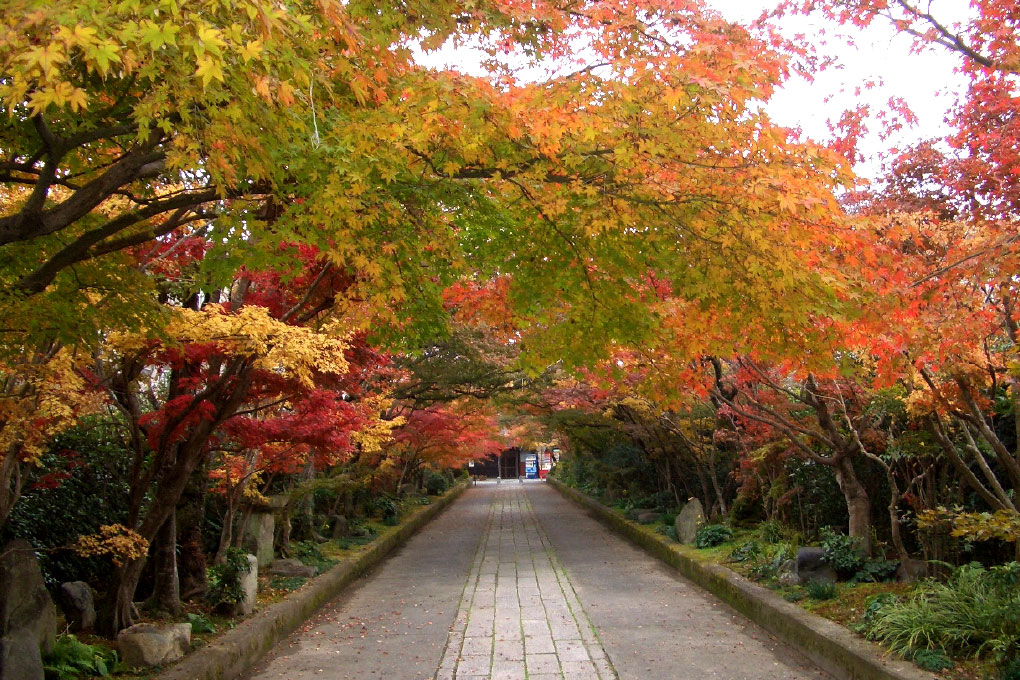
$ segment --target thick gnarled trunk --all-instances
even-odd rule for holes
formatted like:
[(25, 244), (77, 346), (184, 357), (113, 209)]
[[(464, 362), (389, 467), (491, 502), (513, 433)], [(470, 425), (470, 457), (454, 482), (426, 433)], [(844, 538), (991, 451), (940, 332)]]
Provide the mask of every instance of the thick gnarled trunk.
[(871, 501), (867, 491), (858, 478), (852, 464), (852, 456), (838, 456), (833, 467), (837, 482), (844, 496), (849, 518), (848, 533), (851, 537), (858, 539), (863, 550), (870, 556), (872, 551)]

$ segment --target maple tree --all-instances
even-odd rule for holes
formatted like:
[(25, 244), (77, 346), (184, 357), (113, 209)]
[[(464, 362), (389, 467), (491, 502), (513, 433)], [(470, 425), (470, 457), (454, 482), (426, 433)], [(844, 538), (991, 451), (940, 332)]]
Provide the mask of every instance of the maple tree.
[(436, 405), (421, 409), (412, 409), (400, 416), (404, 422), (395, 430), (392, 441), (383, 448), (379, 470), (381, 474), (394, 473), (396, 490), (411, 479), (417, 485), (425, 467), (437, 470), (466, 467), (467, 461), (484, 458), (505, 448), (505, 444), (498, 439), (498, 427), (494, 417), (480, 409), (480, 405), (462, 402), (449, 405)]
[[(134, 462), (131, 474), (128, 525), (153, 544), (153, 558), (160, 563), (160, 548), (172, 564), (176, 540), (174, 512), (189, 480), (215, 450), (223, 455), (213, 472), (231, 470), (239, 479), (259, 470), (296, 469), (316, 455), (324, 461), (338, 461), (351, 453), (358, 442), (353, 432), (372, 429), (381, 408), (368, 398), (356, 404), (350, 400), (361, 393), (356, 374), (349, 376), (352, 329), (334, 313), (334, 299), (348, 282), (313, 250), (305, 249), (295, 256), (289, 271), (244, 271), (219, 303), (191, 296), (188, 306), (167, 305), (164, 341), (146, 332), (113, 332), (105, 340), (97, 373), (126, 424)], [(104, 623), (110, 631), (130, 624), (130, 602), (145, 560), (129, 560), (116, 571)], [(156, 589), (157, 604), (172, 610), (179, 607), (172, 577), (167, 595)], [(231, 482), (229, 491), (243, 493), (244, 486)], [(238, 458), (256, 468), (246, 471)], [(182, 276), (177, 270), (168, 279)]]
[[(315, 490), (368, 486), (390, 492), (432, 468), (454, 467), (502, 448), (496, 408), (516, 408), (591, 457), (614, 484), (647, 483), (676, 500), (698, 495), (713, 515), (733, 511), (738, 489), (758, 494), (772, 517), (795, 490), (779, 483), (793, 458), (833, 471), (853, 536), (870, 546), (881, 479), (890, 487), (887, 528), (899, 558), (909, 560), (904, 515), (935, 507), (961, 488), (931, 489), (932, 443), (980, 500), (960, 514), (933, 514), (930, 522), (958, 519), (961, 535), (1011, 537), (1020, 480), (1020, 390), (1015, 363), (1017, 242), (1016, 8), (1004, 0), (982, 0), (964, 28), (950, 28), (908, 0), (808, 3), (860, 28), (884, 15), (920, 41), (959, 52), (971, 84), (948, 144), (926, 141), (897, 158), (887, 179), (866, 192), (835, 198), (848, 185), (857, 111), (846, 117), (847, 139), (817, 145), (773, 123), (761, 108), (800, 52), (725, 21), (696, 2), (621, 1), (562, 6), (504, 3), (240, 2), (49, 3), (16, 0), (0, 24), (0, 117), (0, 307), (7, 321), (0, 331), (0, 526), (18, 495), (23, 472), (53, 435), (104, 404), (117, 410), (132, 456), (127, 532), (152, 546), (158, 606), (179, 607), (172, 571), (176, 543), (197, 547), (194, 517), (176, 534), (186, 495), (213, 489), (226, 507), (218, 553), (239, 542), (237, 515), (244, 502), (280, 488), (309, 515)], [(416, 65), (414, 48), (433, 49), (449, 41), (477, 43), (488, 56), (482, 77)], [(102, 621), (108, 633), (127, 625), (145, 557), (135, 549), (118, 567)]]

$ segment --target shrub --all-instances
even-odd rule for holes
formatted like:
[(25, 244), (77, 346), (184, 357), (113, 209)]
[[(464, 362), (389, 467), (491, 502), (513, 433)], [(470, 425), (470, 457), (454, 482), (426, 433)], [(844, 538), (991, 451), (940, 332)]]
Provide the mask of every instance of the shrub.
[(440, 472), (432, 470), (426, 470), (423, 485), (428, 495), (440, 495), (450, 488), (450, 480)]
[(830, 600), (836, 598), (837, 590), (835, 583), (827, 581), (817, 581), (809, 581), (805, 586), (808, 597), (814, 600)]
[(988, 569), (976, 563), (957, 568), (946, 583), (927, 581), (920, 583), (910, 599), (881, 608), (868, 632), (869, 637), (878, 640), (896, 652), (911, 657), (918, 650), (924, 649), (973, 656), (988, 652), (1003, 667), (1020, 652), (1020, 589), (1016, 586), (1020, 578), (1020, 564), (1013, 562)]
[(695, 537), (695, 546), (700, 549), (714, 547), (722, 544), (732, 539), (733, 533), (731, 529), (724, 525), (706, 525), (697, 530)]
[(875, 583), (893, 580), (896, 576), (900, 563), (898, 560), (865, 560), (858, 571), (853, 576), (852, 581), (858, 583), (872, 582)]
[(1003, 664), (999, 674), (999, 680), (1020, 680), (1020, 655), (1007, 661)]
[(761, 546), (755, 541), (746, 541), (735, 548), (730, 554), (729, 559), (734, 562), (745, 562), (757, 559), (761, 554)]
[(907, 658), (923, 669), (932, 672), (938, 672), (952, 668), (955, 664), (945, 653), (939, 650), (921, 649), (913, 652)]
[(859, 541), (855, 538), (836, 532), (829, 527), (823, 527), (821, 531), (824, 560), (843, 578), (849, 578), (859, 571), (864, 564), (866, 557), (860, 546)]
[(784, 538), (786, 532), (783, 526), (778, 520), (773, 519), (762, 522), (758, 527), (758, 532), (762, 541), (766, 543), (773, 544), (781, 542)]
[(792, 544), (786, 543), (780, 543), (773, 546), (767, 546), (762, 549), (762, 560), (752, 565), (749, 571), (749, 576), (756, 581), (766, 581), (776, 577), (780, 569), (787, 560), (792, 559), (794, 552)]
[(210, 621), (208, 617), (200, 613), (188, 613), (187, 618), (192, 627), (192, 634), (201, 634), (216, 633), (216, 626)]
[(121, 444), (117, 424), (110, 420), (91, 418), (55, 437), (37, 469), (29, 465), (21, 494), (0, 534), (0, 546), (13, 538), (23, 538), (40, 550), (38, 557), (47, 586), (52, 589), (67, 581), (84, 580), (97, 587), (109, 582), (115, 565), (106, 557), (81, 557), (68, 550), (45, 550), (71, 544), (80, 536), (96, 533), (101, 526), (127, 522), (129, 494), (127, 480), (130, 476), (131, 455)]
[(224, 563), (211, 566), (207, 571), (209, 589), (205, 598), (212, 607), (217, 608), (235, 605), (243, 600), (244, 595), (241, 584), (242, 575), (249, 573), (250, 567), (245, 551), (236, 548), (229, 548), (226, 552)]
[(674, 525), (664, 524), (660, 524), (655, 527), (655, 531), (660, 534), (666, 536), (674, 541), (678, 541), (678, 538), (675, 527)]
[(44, 657), (44, 669), (47, 679), (55, 678), (59, 680), (77, 680), (84, 676), (94, 676), (109, 677), (118, 660), (116, 651), (98, 646), (89, 645), (81, 642), (73, 634), (59, 636), (54, 644), (52, 652)]
[(380, 515), (383, 523), (389, 526), (393, 526), (398, 522), (400, 510), (397, 500), (388, 495), (380, 495), (374, 502), (375, 509)]

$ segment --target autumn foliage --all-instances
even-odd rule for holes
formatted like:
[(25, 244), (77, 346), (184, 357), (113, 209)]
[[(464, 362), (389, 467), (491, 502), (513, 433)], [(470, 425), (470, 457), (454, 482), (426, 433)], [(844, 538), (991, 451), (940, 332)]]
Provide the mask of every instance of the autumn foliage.
[[(567, 461), (590, 466), (603, 491), (658, 494), (679, 503), (695, 495), (716, 517), (772, 519), (812, 535), (825, 523), (845, 528), (866, 550), (901, 560), (961, 560), (961, 536), (982, 543), (988, 561), (1012, 554), (1020, 487), (1017, 276), (1020, 187), (1017, 8), (1007, 0), (981, 0), (961, 27), (941, 22), (912, 1), (786, 2), (751, 27), (732, 24), (698, 2), (625, 1), (556, 5), (494, 1), (405, 5), (338, 1), (53, 3), (13, 0), (0, 20), (0, 311), (0, 527), (28, 484), (55, 484), (74, 470), (53, 463), (53, 438), (97, 416), (116, 431), (129, 491), (117, 529), (94, 527), (78, 544), (84, 554), (114, 554), (118, 562), (104, 588), (103, 630), (111, 634), (133, 622), (131, 603), (146, 578), (157, 609), (179, 610), (177, 552), (186, 596), (202, 592), (206, 565), (240, 544), (250, 514), (273, 508), (285, 528), (278, 548), (289, 551), (291, 535), (324, 540), (328, 523), (419, 490), (425, 478), (515, 445), (561, 444)], [(812, 140), (771, 120), (764, 105), (792, 72), (812, 69), (812, 49), (780, 37), (782, 16), (815, 11), (862, 32), (885, 22), (926, 48), (956, 53), (969, 88), (952, 113), (952, 133), (891, 154), (886, 175), (867, 187), (852, 174), (860, 139), (874, 111), (848, 110), (831, 140)], [(420, 54), (447, 44), (475, 46), (486, 57), (475, 73), (421, 66)], [(206, 536), (209, 506), (216, 513), (220, 536)]]

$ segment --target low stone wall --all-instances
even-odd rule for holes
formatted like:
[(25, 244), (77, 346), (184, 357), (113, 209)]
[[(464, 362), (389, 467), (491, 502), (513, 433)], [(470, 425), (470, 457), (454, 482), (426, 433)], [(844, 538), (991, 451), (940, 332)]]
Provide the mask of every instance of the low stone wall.
[(792, 603), (787, 602), (773, 592), (748, 580), (726, 568), (703, 559), (696, 549), (678, 544), (646, 527), (635, 524), (588, 496), (551, 478), (550, 483), (565, 496), (590, 512), (592, 516), (647, 552), (676, 568), (679, 572), (699, 586), (707, 590), (780, 639), (800, 651), (822, 668), (836, 677), (848, 680), (932, 680), (934, 676), (901, 659), (884, 656), (881, 648), (856, 636), (840, 625), (810, 613)]
[(444, 496), (417, 510), (394, 531), (381, 536), (367, 546), (365, 551), (336, 565), (328, 571), (310, 580), (307, 584), (284, 600), (268, 607), (189, 655), (179, 663), (157, 676), (157, 680), (228, 680), (238, 677), (257, 662), (281, 640), (295, 630), (325, 604), (336, 597), (346, 586), (378, 564), (393, 550), (405, 542), (422, 527), (436, 516), (470, 486), (470, 482), (462, 482)]

